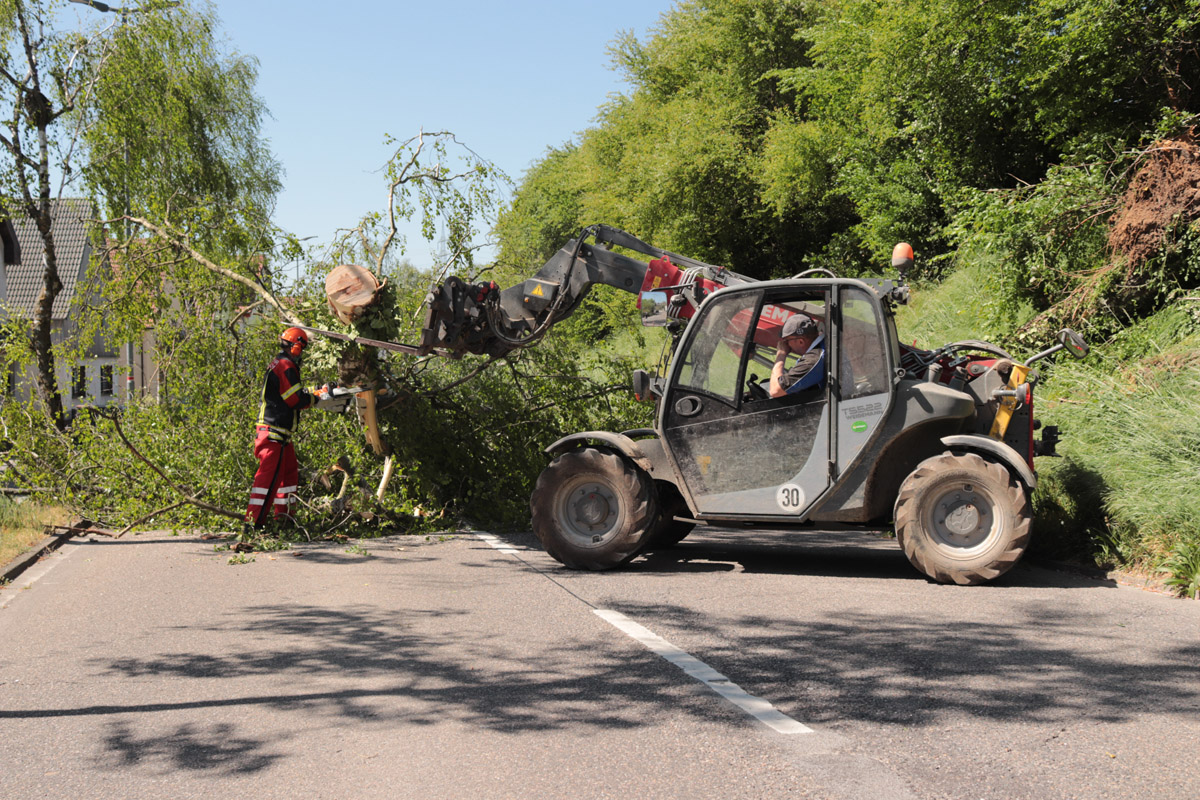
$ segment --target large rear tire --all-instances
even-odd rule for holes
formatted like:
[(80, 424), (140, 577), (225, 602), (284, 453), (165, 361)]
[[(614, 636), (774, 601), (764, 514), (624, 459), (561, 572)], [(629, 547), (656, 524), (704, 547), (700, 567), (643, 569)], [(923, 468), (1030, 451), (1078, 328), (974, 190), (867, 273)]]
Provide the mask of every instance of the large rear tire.
[(1032, 511), (1025, 487), (1004, 467), (974, 454), (957, 455), (946, 453), (922, 461), (902, 484), (895, 506), (895, 526), (898, 540), (907, 557), (917, 569), (938, 582), (971, 585), (991, 580), (1010, 570), (1024, 553), (1031, 535)]
[(539, 476), (530, 501), (534, 531), (546, 552), (569, 568), (603, 570), (618, 566), (634, 558), (647, 543), (652, 525), (657, 517), (657, 504), (650, 478), (612, 451), (589, 447), (566, 453), (554, 460)]

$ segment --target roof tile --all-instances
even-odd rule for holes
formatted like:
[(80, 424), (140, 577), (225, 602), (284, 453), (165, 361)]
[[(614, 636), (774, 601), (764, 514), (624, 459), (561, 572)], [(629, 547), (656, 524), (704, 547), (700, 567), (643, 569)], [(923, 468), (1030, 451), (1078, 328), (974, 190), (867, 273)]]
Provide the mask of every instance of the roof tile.
[[(89, 231), (95, 214), (93, 204), (86, 199), (70, 198), (51, 202), (52, 232), (55, 242), (58, 266), (63, 289), (55, 300), (52, 313), (53, 320), (67, 319), (77, 286), (86, 278), (86, 257), (90, 252)], [(12, 221), (19, 245), (20, 263), (6, 265), (8, 308), (32, 316), (35, 302), (40, 293), (44, 279), (43, 256), (44, 248), (34, 220), (28, 218), (17, 218)]]

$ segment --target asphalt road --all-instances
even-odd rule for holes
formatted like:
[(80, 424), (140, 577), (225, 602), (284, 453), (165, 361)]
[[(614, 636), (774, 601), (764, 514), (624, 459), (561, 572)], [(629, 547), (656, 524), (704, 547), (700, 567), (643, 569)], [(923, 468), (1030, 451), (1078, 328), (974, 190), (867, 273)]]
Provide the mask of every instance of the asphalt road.
[(915, 574), (892, 543), (858, 535), (714, 532), (610, 574), (577, 573), (557, 568), (530, 536), (397, 538), (364, 543), (368, 556), (347, 545), (308, 546), (236, 566), (197, 538), (156, 535), (72, 542), (0, 591), (0, 799), (187, 797), (388, 798), (1169, 798), (1196, 797), (1200, 780), (1200, 604), (1024, 565), (992, 586), (937, 586)]

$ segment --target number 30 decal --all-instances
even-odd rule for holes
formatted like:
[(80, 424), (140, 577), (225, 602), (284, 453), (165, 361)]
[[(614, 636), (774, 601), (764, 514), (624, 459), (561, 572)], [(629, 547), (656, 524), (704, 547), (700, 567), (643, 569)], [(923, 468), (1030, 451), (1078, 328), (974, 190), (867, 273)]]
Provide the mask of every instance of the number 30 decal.
[(779, 507), (785, 513), (798, 514), (802, 512), (807, 505), (805, 495), (801, 487), (795, 484), (783, 484), (777, 491), (776, 499)]

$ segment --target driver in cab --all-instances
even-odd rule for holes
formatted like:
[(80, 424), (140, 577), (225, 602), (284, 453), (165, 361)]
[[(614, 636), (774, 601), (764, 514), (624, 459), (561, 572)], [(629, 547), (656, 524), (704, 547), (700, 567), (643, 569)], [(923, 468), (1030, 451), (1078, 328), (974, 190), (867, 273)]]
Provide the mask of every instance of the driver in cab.
[[(798, 313), (790, 317), (783, 325), (769, 382), (769, 394), (771, 398), (778, 398), (819, 384), (823, 375), (824, 338), (819, 332), (818, 325), (811, 317)], [(793, 354), (800, 356), (790, 368), (786, 366), (787, 359)]]

